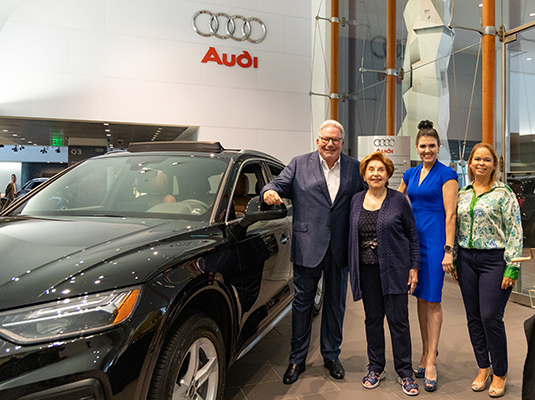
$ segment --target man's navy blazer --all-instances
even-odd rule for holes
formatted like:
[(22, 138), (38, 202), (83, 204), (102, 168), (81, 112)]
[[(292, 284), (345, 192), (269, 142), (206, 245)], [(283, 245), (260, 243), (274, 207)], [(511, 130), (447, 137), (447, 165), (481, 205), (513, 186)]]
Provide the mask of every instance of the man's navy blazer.
[(340, 154), (340, 186), (334, 202), (331, 201), (326, 181), (321, 165), (319, 151), (310, 153), (295, 157), (290, 162), (276, 178), (262, 189), (261, 196), (268, 190), (275, 190), (281, 198), (288, 198), (292, 200), (293, 210), (293, 232), (292, 237), (291, 260), (295, 264), (306, 267), (315, 267), (321, 262), (325, 255), (330, 244), (334, 260), (338, 267), (346, 267), (348, 263), (348, 246), (350, 202), (353, 195), (364, 188), (359, 171), (359, 162), (351, 157), (344, 154)]

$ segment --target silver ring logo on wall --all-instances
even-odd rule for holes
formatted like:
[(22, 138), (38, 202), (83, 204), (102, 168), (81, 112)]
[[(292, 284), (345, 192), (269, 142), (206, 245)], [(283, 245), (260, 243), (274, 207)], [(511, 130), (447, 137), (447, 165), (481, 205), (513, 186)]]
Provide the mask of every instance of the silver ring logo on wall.
[[(265, 39), (267, 32), (265, 24), (259, 19), (255, 17), (247, 18), (240, 15), (230, 15), (221, 12), (213, 13), (207, 10), (200, 10), (195, 13), (192, 18), (192, 25), (195, 32), (204, 37), (214, 36), (220, 39), (226, 39), (231, 38), (237, 41), (244, 41), (246, 40), (252, 43), (260, 43)], [(210, 15), (207, 29), (201, 30), (197, 25), (197, 18), (202, 14)], [(253, 22), (259, 25), (261, 30), (261, 35), (257, 38), (251, 38)], [(237, 21), (241, 21), (241, 32), (237, 32)]]
[(373, 146), (382, 147), (387, 147), (394, 146), (395, 144), (395, 140), (393, 139), (375, 139), (373, 143), (375, 145)]

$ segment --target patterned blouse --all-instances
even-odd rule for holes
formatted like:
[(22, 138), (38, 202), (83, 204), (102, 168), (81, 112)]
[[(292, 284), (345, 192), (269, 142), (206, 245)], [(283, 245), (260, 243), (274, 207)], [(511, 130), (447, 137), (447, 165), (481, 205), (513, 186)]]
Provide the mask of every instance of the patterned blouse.
[(496, 181), (488, 191), (476, 197), (472, 182), (459, 191), (457, 202), (456, 237), (456, 244), (461, 247), (469, 249), (505, 249), (504, 256), (506, 267), (504, 277), (518, 279), (519, 263), (511, 263), (511, 258), (522, 256), (522, 243), (523, 237), (520, 213), (517, 198), (511, 189), (502, 182)]

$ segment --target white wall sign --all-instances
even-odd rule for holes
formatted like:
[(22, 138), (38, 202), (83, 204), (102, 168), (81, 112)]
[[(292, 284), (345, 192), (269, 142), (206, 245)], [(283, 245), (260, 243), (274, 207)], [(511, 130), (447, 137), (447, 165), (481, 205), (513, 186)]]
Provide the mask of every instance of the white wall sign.
[(361, 160), (368, 155), (374, 152), (379, 151), (383, 153), (394, 163), (395, 169), (393, 176), (389, 179), (389, 187), (393, 189), (397, 189), (402, 179), (403, 174), (410, 166), (410, 137), (406, 136), (360, 136), (358, 139), (358, 160)]

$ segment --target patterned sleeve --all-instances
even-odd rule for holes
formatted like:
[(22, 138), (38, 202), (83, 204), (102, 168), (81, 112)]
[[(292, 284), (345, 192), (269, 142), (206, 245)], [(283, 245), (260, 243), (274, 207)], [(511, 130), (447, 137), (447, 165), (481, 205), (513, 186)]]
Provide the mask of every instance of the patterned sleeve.
[(512, 258), (519, 257), (522, 255), (523, 237), (520, 212), (517, 199), (513, 191), (506, 185), (506, 191), (508, 194), (503, 206), (503, 211), (506, 241), (504, 258), (506, 263), (506, 268), (504, 273), (504, 277), (508, 277), (514, 279), (518, 279), (519, 271), (519, 263), (515, 263), (511, 262)]

